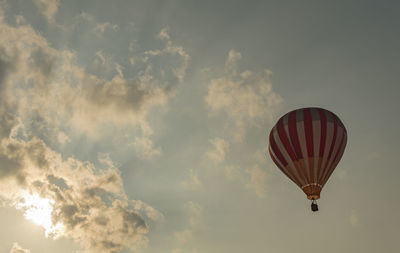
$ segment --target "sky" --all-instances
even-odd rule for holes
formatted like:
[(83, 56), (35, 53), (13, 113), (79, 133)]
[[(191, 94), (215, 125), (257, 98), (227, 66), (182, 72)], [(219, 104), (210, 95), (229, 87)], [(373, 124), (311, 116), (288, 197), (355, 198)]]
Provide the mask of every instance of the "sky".
[[(177, 253), (308, 252), (316, 250), (326, 252), (399, 252), (398, 235), (400, 220), (398, 148), (399, 103), (400, 21), (400, 3), (396, 1), (324, 1), (310, 0), (276, 1), (217, 1), (167, 0), (163, 1), (93, 0), (1, 0), (0, 5), (0, 222), (0, 252), (11, 253)], [(287, 112), (299, 108), (313, 106), (325, 108), (339, 116), (347, 129), (348, 143), (341, 161), (322, 191), (318, 212), (312, 213), (306, 195), (276, 167), (268, 155), (268, 134), (278, 119)]]

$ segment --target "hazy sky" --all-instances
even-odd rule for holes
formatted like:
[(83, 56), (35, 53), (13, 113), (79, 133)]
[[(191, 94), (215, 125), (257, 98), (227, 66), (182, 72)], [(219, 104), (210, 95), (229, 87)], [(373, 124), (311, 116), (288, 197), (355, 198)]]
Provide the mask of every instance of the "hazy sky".
[[(0, 251), (7, 253), (79, 253), (215, 253), (308, 252), (316, 250), (328, 253), (344, 252), (373, 253), (381, 251), (398, 252), (400, 218), (398, 148), (399, 136), (400, 3), (396, 1), (327, 1), (305, 0), (283, 1), (200, 1), (169, 0), (160, 1), (2, 0), (0, 6)], [(280, 116), (291, 110), (306, 106), (318, 106), (332, 111), (341, 118), (348, 131), (348, 143), (344, 156), (322, 192), (317, 213), (312, 213), (306, 195), (276, 168), (267, 153), (269, 131)]]

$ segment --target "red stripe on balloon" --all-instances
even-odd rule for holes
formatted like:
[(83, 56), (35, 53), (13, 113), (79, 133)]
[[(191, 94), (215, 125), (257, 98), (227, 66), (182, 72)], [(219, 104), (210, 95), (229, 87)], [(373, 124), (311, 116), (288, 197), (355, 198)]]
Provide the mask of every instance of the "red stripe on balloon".
[(282, 118), (278, 121), (277, 126), (278, 135), (285, 149), (289, 155), (292, 160), (297, 160), (296, 155), (292, 149), (291, 143), (290, 142), (288, 138), (284, 129), (283, 120), (283, 118)]
[(343, 129), (344, 132), (340, 141), (339, 147), (335, 155), (332, 163), (327, 173), (321, 180), (321, 185), (324, 185), (327, 181), (333, 172), (339, 162), (341, 157), (343, 154), (347, 141), (347, 136), (346, 131), (347, 130)]
[[(327, 130), (327, 121), (325, 113), (325, 110), (318, 108), (319, 116), (320, 114), (321, 130), (320, 138), (319, 153), (319, 158), (318, 160), (320, 166), (320, 160), (321, 162), (325, 151), (325, 147)], [(321, 167), (318, 167), (317, 172), (317, 182), (319, 182), (319, 180), (321, 173)]]
[(330, 114), (333, 119), (333, 123), (334, 129), (332, 141), (331, 141), (329, 150), (325, 167), (320, 169), (322, 174), (320, 174), (319, 182), (321, 182), (323, 177), (327, 174), (328, 167), (330, 162), (333, 150), (337, 140), (337, 128), (338, 124), (337, 123), (336, 116), (331, 113), (327, 111), (325, 112)]
[(321, 126), (321, 133), (320, 144), (319, 157), (322, 158), (324, 153), (326, 138), (327, 126), (327, 122), (324, 110), (318, 108), (319, 116), (320, 114)]
[(293, 147), (297, 157), (297, 159), (299, 159), (303, 158), (302, 154), (298, 137), (297, 128), (296, 111), (292, 111), (289, 115), (288, 126), (291, 143), (293, 144)]
[(308, 157), (312, 157), (314, 156), (313, 143), (313, 135), (312, 120), (311, 113), (309, 108), (305, 108), (307, 109), (304, 109), (304, 123), (306, 140)]
[[(329, 151), (327, 159), (327, 164), (328, 166), (328, 162), (329, 162), (332, 155), (333, 150), (337, 140), (337, 128), (338, 124), (337, 123), (336, 116), (332, 114), (331, 113), (334, 123), (334, 132), (332, 140)], [(329, 113), (331, 112), (326, 112)]]
[(273, 136), (274, 129), (272, 130), (271, 130), (269, 138), (271, 147), (278, 160), (282, 163), (283, 166), (287, 166), (288, 163), (283, 156), (278, 147)]
[(290, 174), (286, 172), (286, 168), (281, 168), (283, 167), (279, 165), (279, 163), (271, 153), (271, 151), (269, 148), (270, 157), (271, 157), (273, 161), (282, 172), (292, 181), (300, 187), (302, 186), (297, 182), (295, 175)]

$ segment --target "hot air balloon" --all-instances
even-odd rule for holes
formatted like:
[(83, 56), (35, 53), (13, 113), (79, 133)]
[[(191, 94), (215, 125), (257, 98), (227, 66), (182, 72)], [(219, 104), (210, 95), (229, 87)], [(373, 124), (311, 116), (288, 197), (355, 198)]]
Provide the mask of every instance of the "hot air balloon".
[(299, 186), (311, 201), (311, 207), (312, 211), (318, 211), (316, 200), (320, 198), (320, 193), (327, 181), (339, 162), (344, 152), (347, 141), (347, 132), (345, 127), (339, 118), (333, 113), (325, 109), (319, 108), (301, 108), (290, 112), (281, 117), (271, 131), (269, 137), (269, 152), (272, 159), (279, 169), (296, 184)]

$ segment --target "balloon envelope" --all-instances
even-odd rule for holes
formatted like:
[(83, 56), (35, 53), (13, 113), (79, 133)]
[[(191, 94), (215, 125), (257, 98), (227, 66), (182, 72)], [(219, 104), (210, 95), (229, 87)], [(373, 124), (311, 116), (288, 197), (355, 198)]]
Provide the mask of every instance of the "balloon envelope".
[(319, 199), (321, 190), (336, 167), (342, 157), (347, 141), (347, 132), (341, 120), (333, 113), (327, 110), (320, 108), (303, 108), (292, 111), (281, 117), (271, 131), (269, 138), (269, 152), (272, 159), (279, 169), (303, 190), (309, 199)]

